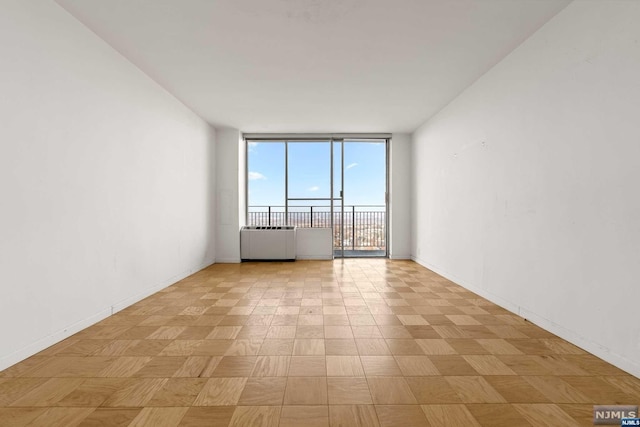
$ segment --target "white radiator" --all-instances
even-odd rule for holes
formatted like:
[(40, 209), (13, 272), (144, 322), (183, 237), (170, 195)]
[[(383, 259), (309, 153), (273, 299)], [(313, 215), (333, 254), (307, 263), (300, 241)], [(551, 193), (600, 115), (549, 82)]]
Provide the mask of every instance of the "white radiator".
[(296, 230), (294, 226), (244, 226), (241, 231), (241, 260), (295, 260), (296, 256)]

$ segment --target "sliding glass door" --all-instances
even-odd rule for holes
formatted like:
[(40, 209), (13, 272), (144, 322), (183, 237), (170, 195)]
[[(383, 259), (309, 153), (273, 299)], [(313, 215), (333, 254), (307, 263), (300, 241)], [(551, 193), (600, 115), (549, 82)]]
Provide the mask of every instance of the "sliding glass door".
[(248, 225), (268, 226), (272, 225), (294, 225), (298, 227), (331, 227), (333, 231), (334, 257), (387, 256), (387, 208), (386, 203), (387, 181), (387, 139), (363, 139), (331, 138), (311, 140), (247, 140)]
[(334, 169), (334, 181), (341, 186), (333, 191), (339, 196), (339, 205), (336, 211), (336, 222), (341, 237), (335, 244), (335, 255), (342, 257), (378, 257), (387, 255), (387, 208), (386, 204), (387, 184), (387, 163), (386, 159), (387, 145), (385, 140), (366, 140), (344, 139), (335, 143), (338, 147), (334, 148), (334, 159), (340, 162)]

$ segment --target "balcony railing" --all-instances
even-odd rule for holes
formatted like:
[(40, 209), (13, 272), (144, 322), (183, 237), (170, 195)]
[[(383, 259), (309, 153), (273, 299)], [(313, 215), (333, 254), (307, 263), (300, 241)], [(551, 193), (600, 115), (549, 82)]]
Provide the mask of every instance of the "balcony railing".
[[(333, 215), (334, 227), (333, 232), (334, 248), (342, 247), (341, 240), (345, 249), (358, 250), (386, 250), (386, 215), (385, 206), (373, 205), (350, 205), (344, 207), (344, 214), (339, 210), (334, 209)], [(290, 206), (286, 215), (284, 206), (249, 206), (247, 224), (258, 226), (270, 226), (293, 225), (299, 227), (331, 227), (331, 211), (329, 207), (323, 206)]]

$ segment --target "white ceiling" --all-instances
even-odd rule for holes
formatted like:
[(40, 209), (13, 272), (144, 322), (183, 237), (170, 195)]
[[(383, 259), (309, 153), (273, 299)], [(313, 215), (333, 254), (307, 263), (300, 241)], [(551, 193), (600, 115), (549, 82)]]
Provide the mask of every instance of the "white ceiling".
[(410, 132), (437, 112), (568, 4), (570, 0), (56, 0), (63, 7), (199, 115), (215, 126), (236, 128), (246, 132)]

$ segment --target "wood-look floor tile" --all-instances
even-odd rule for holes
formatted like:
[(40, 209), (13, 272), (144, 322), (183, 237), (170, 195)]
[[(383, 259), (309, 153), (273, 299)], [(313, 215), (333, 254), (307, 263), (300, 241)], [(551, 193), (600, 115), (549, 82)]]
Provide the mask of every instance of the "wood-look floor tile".
[(478, 343), (477, 340), (471, 339), (446, 339), (447, 343), (460, 355), (489, 355), (490, 351)]
[(553, 376), (526, 376), (522, 378), (546, 397), (553, 403), (593, 403), (592, 400), (560, 378)]
[(100, 427), (104, 426), (117, 427), (125, 427), (129, 426), (142, 410), (141, 408), (98, 408), (80, 422), (79, 427)]
[(537, 389), (521, 377), (517, 376), (486, 376), (485, 380), (509, 402), (514, 403), (548, 403), (551, 401)]
[(418, 405), (376, 405), (375, 409), (377, 414), (380, 425), (382, 427), (413, 426), (427, 426), (429, 425), (424, 413)]
[(206, 339), (211, 340), (231, 340), (236, 338), (242, 329), (242, 326), (215, 326), (212, 330), (206, 338)]
[(236, 408), (235, 406), (208, 406), (204, 407), (190, 407), (181, 420), (180, 427), (201, 427), (224, 426), (228, 426), (231, 419)]
[(198, 356), (222, 356), (228, 351), (229, 347), (233, 344), (234, 340), (228, 339), (218, 339), (214, 340), (209, 339), (203, 340), (201, 344), (194, 350), (193, 355)]
[(379, 325), (378, 328), (383, 338), (388, 339), (403, 339), (407, 340), (409, 339), (413, 339), (412, 335), (406, 327), (402, 325)]
[(263, 339), (238, 339), (234, 340), (227, 350), (224, 355), (227, 356), (243, 356), (256, 355), (258, 354), (263, 342)]
[(401, 376), (402, 374), (401, 370), (393, 356), (359, 356), (366, 376)]
[(550, 355), (538, 355), (532, 356), (535, 360), (552, 374), (556, 376), (589, 376), (593, 374), (583, 369), (566, 358), (572, 355), (560, 355), (552, 354)]
[(275, 377), (255, 378), (248, 379), (237, 405), (259, 406), (272, 405), (282, 406), (287, 380), (285, 377)]
[(82, 339), (84, 340), (79, 340), (72, 344), (56, 352), (56, 355), (61, 356), (87, 356), (95, 354), (99, 352), (112, 342), (109, 340), (102, 340)]
[(327, 376), (326, 364), (326, 360), (325, 356), (292, 356), (290, 362), (288, 376), (292, 377), (305, 376), (305, 377), (312, 376)]
[(384, 425), (413, 422), (419, 425), (482, 425), (486, 426), (591, 424), (592, 404), (627, 404), (640, 394), (640, 380), (413, 262), (377, 259), (320, 262), (217, 264), (204, 269), (0, 373), (0, 425), (116, 425), (139, 424), (198, 425), (260, 424), (301, 425)]
[(355, 404), (373, 404), (367, 381), (364, 377), (350, 377), (346, 378), (342, 377), (327, 377), (328, 391), (328, 399), (330, 405)]
[(45, 383), (50, 379), (48, 378), (7, 378), (5, 379), (0, 379), (0, 407), (9, 406), (12, 402), (16, 400)]
[(140, 368), (134, 371), (130, 376), (137, 377), (154, 377), (158, 378), (162, 377), (166, 378), (171, 377), (183, 366), (187, 359), (187, 357), (180, 356), (180, 357), (159, 357), (153, 357)]
[(88, 378), (77, 388), (57, 402), (57, 406), (74, 407), (97, 407), (101, 405), (113, 394), (128, 384), (129, 379), (123, 378)]
[(384, 341), (381, 332), (377, 326), (352, 326), (351, 328), (355, 339), (369, 340), (372, 339)]
[(145, 338), (153, 340), (169, 340), (176, 339), (180, 334), (186, 330), (186, 327), (182, 326), (162, 326)]
[(477, 376), (447, 376), (445, 379), (457, 393), (458, 395), (464, 403), (507, 403), (504, 397), (493, 388), (483, 377)]
[(496, 355), (501, 354), (523, 354), (520, 350), (505, 340), (501, 338), (499, 339), (478, 339), (476, 340), (478, 343), (492, 354)]
[(395, 356), (397, 362), (403, 375), (407, 377), (441, 375), (439, 371), (427, 356)]
[(288, 377), (284, 401), (284, 405), (326, 405), (328, 401), (327, 394), (327, 386), (326, 377)]
[(45, 411), (27, 425), (35, 427), (51, 427), (55, 426), (66, 427), (72, 427), (77, 426), (94, 411), (94, 408), (64, 408), (49, 407)]
[(302, 356), (325, 355), (325, 343), (323, 339), (295, 339), (294, 342), (293, 352), (292, 354), (296, 356)]
[(280, 419), (280, 406), (238, 406), (235, 410), (228, 427), (242, 427), (246, 426), (267, 427), (278, 427)]
[(499, 359), (492, 355), (466, 355), (462, 357), (481, 375), (516, 375), (516, 373), (512, 370)]
[(47, 410), (47, 408), (10, 408), (0, 407), (0, 425), (15, 427), (20, 427), (27, 426), (28, 424)]
[(329, 427), (329, 406), (301, 406), (283, 406), (280, 415), (280, 422), (279, 427), (298, 427), (302, 426), (309, 427)]
[(266, 339), (292, 339), (296, 337), (296, 326), (271, 326), (268, 331), (266, 335)]
[(189, 326), (176, 338), (179, 340), (201, 340), (206, 338), (210, 334), (214, 327), (208, 326)]
[(147, 408), (143, 408), (133, 421), (128, 425), (131, 427), (173, 427), (178, 426), (188, 409), (187, 407), (172, 407), (168, 408), (148, 407)]
[(407, 382), (415, 397), (418, 403), (423, 404), (451, 404), (462, 403), (461, 399), (455, 390), (443, 377), (437, 376), (433, 377), (412, 377), (406, 378)]
[(329, 405), (330, 423), (332, 427), (336, 426), (345, 427), (378, 427), (380, 426), (376, 412), (376, 411), (373, 405)]
[(410, 388), (405, 378), (401, 377), (367, 377), (368, 382), (373, 401), (376, 405), (380, 404), (385, 405), (396, 405), (417, 404), (417, 401)]
[(118, 389), (105, 400), (102, 405), (108, 407), (144, 407), (157, 391), (161, 389), (168, 380), (167, 378), (142, 378), (140, 379), (129, 379), (125, 385)]
[(359, 355), (358, 350), (354, 339), (325, 339), (325, 350), (327, 355)]
[(112, 357), (53, 357), (49, 362), (42, 365), (35, 369), (25, 373), (25, 377), (95, 377), (116, 359)]
[(529, 427), (532, 425), (510, 404), (467, 404), (466, 406), (469, 411), (480, 424), (480, 425), (490, 427), (511, 427), (516, 426)]
[(384, 339), (356, 339), (356, 344), (358, 351), (361, 356), (386, 355), (392, 355)]
[(448, 355), (444, 356), (428, 356), (430, 360), (435, 366), (438, 371), (442, 375), (451, 376), (472, 375), (478, 375), (478, 373), (462, 356), (456, 355)]
[(353, 335), (352, 330), (350, 326), (340, 326), (324, 325), (324, 337), (328, 339), (354, 339)]
[(458, 353), (446, 340), (442, 339), (416, 339), (415, 342), (420, 347), (424, 354), (429, 355), (454, 355)]
[(258, 353), (260, 355), (290, 355), (293, 353), (294, 339), (265, 339)]
[(626, 375), (628, 376), (610, 376), (602, 377), (602, 380), (607, 383), (612, 385), (624, 393), (632, 395), (640, 395), (640, 379), (632, 376)]
[(405, 327), (414, 339), (438, 339), (442, 337), (434, 330), (432, 326), (410, 325), (405, 325)]
[(423, 355), (425, 354), (421, 347), (412, 339), (386, 339), (387, 345), (393, 355)]
[(640, 400), (640, 394), (632, 394), (626, 393), (609, 383), (598, 377), (570, 376), (562, 376), (562, 380), (581, 393), (590, 398), (592, 403), (597, 404), (614, 404), (623, 405), (631, 402)]
[(326, 360), (327, 376), (364, 376), (364, 371), (358, 356), (326, 356)]
[(161, 406), (165, 407), (174, 406), (186, 407), (192, 404), (206, 383), (208, 379), (200, 378), (169, 378), (160, 390), (158, 390), (148, 402), (147, 405), (152, 406)]
[(247, 378), (234, 378), (225, 377), (221, 378), (210, 378), (194, 401), (193, 406), (222, 406), (237, 405), (238, 401), (247, 381)]
[(346, 314), (342, 314), (330, 315), (325, 314), (324, 316), (323, 314), (323, 321), (324, 325), (335, 326), (349, 326), (350, 324), (348, 316)]
[(220, 361), (211, 376), (216, 377), (249, 377), (253, 371), (257, 360), (257, 356), (224, 356)]
[(153, 358), (149, 356), (143, 357), (119, 357), (108, 366), (100, 372), (99, 377), (130, 377), (150, 362)]
[[(15, 378), (24, 376), (25, 374), (42, 366), (50, 362), (51, 357), (39, 356), (43, 353), (38, 353), (38, 355), (29, 358), (8, 368), (3, 371), (0, 371), (0, 378)], [(45, 350), (45, 352), (49, 349)]]
[(579, 426), (576, 420), (572, 418), (555, 404), (513, 404), (514, 408), (534, 427), (544, 427), (552, 425), (572, 427), (573, 426)]
[(422, 405), (421, 407), (427, 419), (431, 425), (438, 426), (464, 427), (468, 426), (481, 427), (479, 423), (468, 410), (465, 405), (459, 404), (451, 404), (449, 405)]
[(581, 425), (593, 425), (593, 405), (589, 404), (557, 404), (558, 407)]
[(273, 377), (276, 376), (286, 376), (288, 373), (291, 356), (257, 356), (254, 368), (251, 373), (251, 376)]
[(296, 329), (295, 338), (300, 339), (325, 339), (324, 330), (324, 326), (316, 325), (299, 325)]
[(121, 356), (136, 356), (140, 357), (145, 356), (156, 356), (172, 342), (169, 340), (153, 340), (143, 339), (145, 340), (140, 340), (135, 344), (125, 349)]

